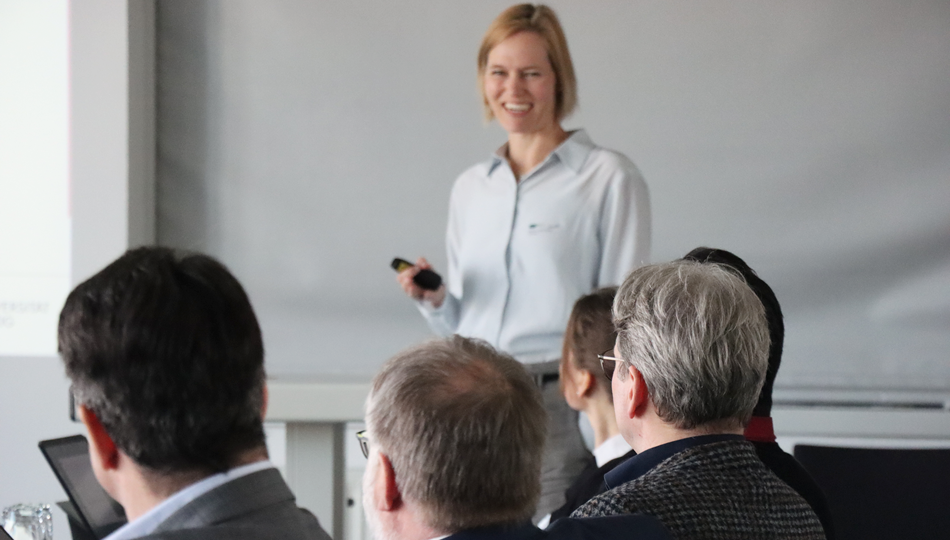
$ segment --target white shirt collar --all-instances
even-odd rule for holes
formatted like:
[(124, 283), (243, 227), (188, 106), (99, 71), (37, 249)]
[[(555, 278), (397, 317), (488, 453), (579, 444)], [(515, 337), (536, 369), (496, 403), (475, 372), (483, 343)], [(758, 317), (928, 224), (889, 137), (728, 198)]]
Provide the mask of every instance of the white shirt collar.
[[(542, 163), (546, 162), (553, 154), (575, 173), (579, 173), (594, 146), (592, 141), (584, 129), (579, 129), (569, 133), (569, 137), (556, 148), (552, 152)], [(496, 167), (507, 160), (507, 153), (508, 143), (506, 142), (492, 154), (488, 173), (489, 177)]]
[(128, 540), (150, 534), (166, 519), (174, 513), (198, 497), (220, 486), (238, 478), (266, 469), (274, 467), (267, 459), (246, 465), (234, 468), (222, 473), (218, 473), (205, 478), (180, 490), (157, 505), (135, 520), (124, 525), (107, 536), (104, 540)]
[(631, 450), (630, 445), (623, 439), (622, 435), (618, 434), (606, 440), (592, 452), (595, 458), (596, 464), (598, 468), (610, 461), (622, 456)]

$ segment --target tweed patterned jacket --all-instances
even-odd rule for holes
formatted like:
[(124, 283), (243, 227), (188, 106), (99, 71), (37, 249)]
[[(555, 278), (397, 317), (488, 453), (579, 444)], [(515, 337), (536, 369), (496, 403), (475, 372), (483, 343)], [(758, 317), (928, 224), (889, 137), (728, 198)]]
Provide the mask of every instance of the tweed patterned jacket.
[(655, 516), (666, 526), (677, 540), (821, 540), (825, 538), (821, 524), (814, 512), (805, 500), (766, 468), (757, 456), (751, 443), (743, 441), (722, 441), (691, 447), (668, 458), (642, 476), (597, 496), (574, 512), (571, 517), (584, 517), (639, 513)]

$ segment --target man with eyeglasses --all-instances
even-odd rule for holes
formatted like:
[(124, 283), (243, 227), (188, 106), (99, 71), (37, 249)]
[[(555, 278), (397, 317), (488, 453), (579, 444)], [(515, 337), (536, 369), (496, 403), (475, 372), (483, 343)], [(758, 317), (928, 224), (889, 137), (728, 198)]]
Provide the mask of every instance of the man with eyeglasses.
[(605, 374), (611, 380), (615, 413), (621, 434), (638, 454), (605, 475), (607, 490), (576, 510), (571, 517), (641, 514), (657, 517), (677, 539), (824, 539), (821, 523), (805, 500), (764, 466), (752, 445), (744, 440), (743, 431), (753, 412), (765, 376), (770, 337), (762, 303), (742, 279), (720, 265), (677, 261), (637, 268), (623, 281), (614, 300), (613, 317), (619, 335), (613, 354), (600, 355)]
[(369, 526), (378, 540), (432, 540), (449, 537), (455, 540), (509, 539), (514, 540), (578, 539), (623, 540), (670, 538), (656, 519), (643, 515), (560, 521), (544, 532), (529, 522), (540, 494), (540, 467), (546, 428), (546, 415), (537, 385), (521, 364), (482, 341), (455, 336), (414, 346), (390, 359), (375, 377), (367, 400), (366, 431), (357, 434), (368, 461), (363, 481), (363, 503)]

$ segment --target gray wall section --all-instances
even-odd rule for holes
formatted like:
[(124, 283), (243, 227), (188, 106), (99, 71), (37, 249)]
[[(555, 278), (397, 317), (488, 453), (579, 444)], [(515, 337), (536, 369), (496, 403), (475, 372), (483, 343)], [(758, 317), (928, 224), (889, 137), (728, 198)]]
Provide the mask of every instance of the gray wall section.
[[(815, 390), (832, 398), (842, 388), (950, 391), (950, 114), (950, 4), (943, 1), (836, 3), (808, 0), (801, 2), (552, 2), (566, 28), (580, 83), (580, 111), (565, 122), (568, 128), (584, 126), (598, 143), (624, 152), (639, 165), (650, 186), (654, 219), (654, 261), (673, 259), (702, 244), (730, 249), (746, 259), (774, 287), (786, 310), (787, 342), (779, 388)], [(391, 256), (427, 256), (443, 269), (447, 198), (454, 176), (505, 141), (499, 128), (483, 125), (473, 63), (482, 32), (507, 2), (363, 2), (355, 3), (162, 0), (157, 11), (158, 232), (160, 243), (205, 250), (222, 258), (247, 286), (263, 321), (271, 374), (369, 374), (394, 351), (427, 335), (426, 326), (396, 286), (387, 264)]]

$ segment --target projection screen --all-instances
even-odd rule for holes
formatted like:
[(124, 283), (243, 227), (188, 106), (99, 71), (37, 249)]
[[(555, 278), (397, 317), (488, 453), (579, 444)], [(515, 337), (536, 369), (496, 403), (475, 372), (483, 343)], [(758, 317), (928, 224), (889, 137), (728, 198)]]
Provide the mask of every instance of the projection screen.
[[(564, 123), (567, 129), (584, 127), (598, 144), (624, 152), (639, 166), (649, 186), (653, 212), (653, 261), (671, 260), (700, 245), (727, 248), (744, 258), (776, 290), (786, 317), (785, 355), (777, 386), (780, 400), (897, 402), (941, 408), (950, 396), (950, 26), (950, 3), (943, 1), (794, 2), (730, 1), (712, 2), (552, 2), (565, 27), (579, 80), (580, 110)], [(223, 259), (247, 286), (264, 326), (270, 373), (280, 376), (368, 377), (391, 353), (430, 334), (386, 264), (393, 258), (427, 256), (439, 270), (445, 267), (444, 235), (448, 194), (455, 176), (505, 142), (498, 126), (483, 124), (474, 61), (481, 35), (506, 2), (402, 2), (206, 1), (163, 0), (157, 4), (158, 236), (164, 244), (207, 251)]]

